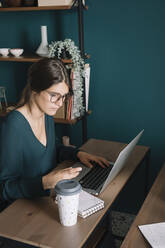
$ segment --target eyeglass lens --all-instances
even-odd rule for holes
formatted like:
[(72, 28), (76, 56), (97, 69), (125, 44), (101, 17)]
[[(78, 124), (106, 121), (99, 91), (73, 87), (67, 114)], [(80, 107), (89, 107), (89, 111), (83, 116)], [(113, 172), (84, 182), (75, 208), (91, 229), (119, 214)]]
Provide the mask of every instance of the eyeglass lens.
[(50, 101), (54, 103), (55, 102), (57, 102), (61, 100), (62, 98), (62, 102), (64, 102), (66, 97), (66, 95), (64, 95), (62, 96), (61, 94), (57, 93), (53, 95), (51, 95), (51, 97)]

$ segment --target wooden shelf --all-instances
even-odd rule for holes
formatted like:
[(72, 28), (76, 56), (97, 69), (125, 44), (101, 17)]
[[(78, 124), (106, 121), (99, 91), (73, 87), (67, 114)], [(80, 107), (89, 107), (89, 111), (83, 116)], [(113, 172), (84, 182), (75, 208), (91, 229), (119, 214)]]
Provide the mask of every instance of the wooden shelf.
[(63, 124), (74, 124), (79, 120), (77, 119), (71, 120), (56, 118), (54, 118), (54, 122), (56, 123)]
[[(47, 10), (67, 10), (72, 9), (72, 6), (70, 5), (66, 5), (68, 6), (49, 6), (37, 7), (39, 6), (35, 7), (0, 7), (0, 12), (9, 12), (24, 11), (40, 11), (44, 10), (42, 11)], [(88, 10), (88, 6), (84, 6), (84, 9), (87, 10)]]
[[(66, 124), (74, 124), (80, 119), (69, 120), (57, 118), (54, 118), (55, 123)], [(4, 117), (10, 112), (7, 112), (4, 110), (2, 111), (0, 111), (0, 117)]]
[[(56, 123), (63, 124), (69, 124), (74, 125), (75, 124), (83, 118), (81, 117), (82, 118), (78, 118), (76, 119), (70, 120), (59, 118), (54, 118), (54, 122)], [(7, 114), (8, 113), (4, 110), (2, 111), (0, 111), (0, 117), (5, 117)], [(90, 115), (91, 113), (91, 111), (89, 111), (85, 114)]]
[[(15, 57), (11, 55), (12, 56), (8, 55), (10, 56), (0, 56), (0, 61), (4, 61), (17, 62), (36, 62), (43, 58), (43, 57), (35, 55), (25, 55), (17, 57)], [(62, 61), (65, 63), (72, 63), (72, 60), (70, 59), (63, 59)]]
[[(72, 124), (72, 125), (76, 123), (82, 119), (83, 117), (83, 116), (76, 119), (70, 120), (58, 118), (54, 118), (55, 123), (68, 124)], [(86, 115), (90, 115), (92, 112), (90, 109), (87, 113), (86, 111)]]
[(49, 10), (65, 10), (70, 9), (73, 7), (69, 5), (70, 6), (52, 6), (36, 7), (0, 7), (0, 11), (3, 12), (7, 12), (11, 11), (9, 12), (22, 11), (34, 11)]
[[(0, 54), (0, 61), (4, 61), (17, 62), (36, 62), (43, 58), (45, 58), (37, 55), (33, 54), (31, 55), (25, 55), (17, 57), (15, 57), (11, 55), (4, 57), (6, 56), (1, 56)], [(62, 59), (63, 62), (67, 64), (71, 64), (72, 62), (72, 60), (70, 59)], [(91, 57), (89, 55), (85, 55), (86, 59), (87, 58)]]

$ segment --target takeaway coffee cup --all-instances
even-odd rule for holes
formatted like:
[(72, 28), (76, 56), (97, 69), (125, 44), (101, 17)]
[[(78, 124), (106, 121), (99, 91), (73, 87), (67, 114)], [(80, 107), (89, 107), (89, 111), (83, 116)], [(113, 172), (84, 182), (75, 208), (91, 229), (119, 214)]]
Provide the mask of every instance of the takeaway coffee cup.
[(71, 226), (76, 224), (77, 223), (77, 219), (79, 202), (79, 196), (81, 189), (82, 189), (80, 184), (77, 181), (73, 180), (62, 180), (58, 182), (55, 187), (56, 197), (56, 201), (58, 205), (60, 221), (62, 225), (67, 226)]

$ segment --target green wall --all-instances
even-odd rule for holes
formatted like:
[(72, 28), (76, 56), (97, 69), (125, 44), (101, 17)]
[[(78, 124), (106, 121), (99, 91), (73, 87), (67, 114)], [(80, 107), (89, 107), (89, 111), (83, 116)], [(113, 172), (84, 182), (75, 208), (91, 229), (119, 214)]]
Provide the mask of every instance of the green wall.
[[(164, 128), (165, 124), (164, 106), (165, 102), (164, 94), (165, 90), (164, 78), (165, 80), (164, 72), (162, 67), (163, 61), (165, 38), (164, 32), (165, 20), (164, 12), (165, 8), (165, 4), (163, 0), (106, 0), (98, 1), (86, 0), (90, 10), (84, 12), (85, 38), (85, 49), (91, 56), (90, 62), (91, 66), (90, 99), (89, 106), (92, 111), (92, 115), (88, 117), (88, 137), (126, 142), (128, 142), (142, 129), (146, 129), (140, 143), (151, 147), (150, 185), (165, 160), (164, 150), (165, 136)], [(26, 12), (0, 13), (0, 47), (22, 47), (27, 51), (35, 51), (40, 43), (40, 25), (48, 25), (48, 37), (49, 41), (67, 38), (73, 38), (78, 45), (77, 34), (77, 14), (73, 11), (41, 11), (39, 12)], [(0, 84), (7, 87), (7, 96), (9, 101), (16, 101), (18, 98), (22, 89), (26, 82), (26, 73), (29, 63), (18, 63), (0, 62)], [(74, 126), (68, 127), (72, 143), (79, 145), (81, 142), (81, 122)], [(140, 179), (144, 172), (142, 169), (141, 173), (135, 182), (135, 187), (139, 189)], [(57, 125), (57, 133), (67, 132), (63, 126)]]

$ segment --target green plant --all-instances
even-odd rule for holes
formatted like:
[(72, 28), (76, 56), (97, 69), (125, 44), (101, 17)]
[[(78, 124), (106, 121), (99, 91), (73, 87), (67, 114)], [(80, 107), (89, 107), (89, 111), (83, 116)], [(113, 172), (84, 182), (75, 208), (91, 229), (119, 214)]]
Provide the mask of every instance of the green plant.
[[(49, 44), (48, 49), (49, 53), (48, 54), (49, 57), (57, 57), (61, 59), (71, 59), (72, 61), (72, 68), (74, 72), (73, 85), (73, 91), (74, 95), (73, 97), (72, 114), (72, 118), (77, 118), (83, 115), (85, 109), (83, 105), (83, 82), (85, 75), (85, 64), (84, 60), (81, 56), (80, 51), (73, 41), (70, 39), (66, 39), (63, 41), (54, 41)], [(68, 70), (70, 67), (68, 64), (67, 66)]]

